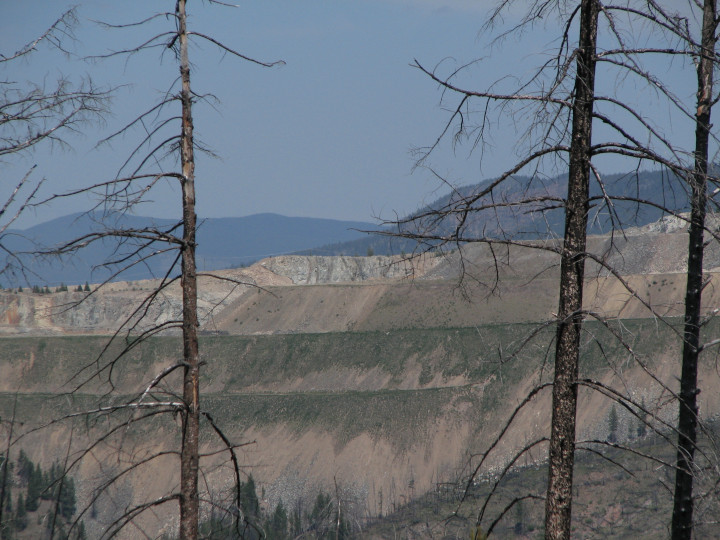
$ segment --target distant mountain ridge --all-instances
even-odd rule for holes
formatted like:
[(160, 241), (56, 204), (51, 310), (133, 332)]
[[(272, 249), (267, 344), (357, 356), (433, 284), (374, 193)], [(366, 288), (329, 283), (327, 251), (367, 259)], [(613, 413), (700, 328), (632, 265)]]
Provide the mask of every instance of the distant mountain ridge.
[[(239, 218), (207, 218), (199, 221), (197, 261), (199, 270), (213, 270), (247, 265), (263, 258), (286, 254), (363, 256), (372, 254), (387, 255), (413, 252), (418, 244), (405, 238), (368, 234), (362, 231), (397, 230), (391, 223), (381, 226), (368, 222), (289, 217), (268, 212)], [(607, 175), (603, 178), (604, 192), (596, 180), (591, 181), (591, 196), (594, 201), (590, 212), (588, 230), (589, 234), (603, 234), (619, 224), (624, 228), (641, 226), (660, 220), (664, 214), (660, 206), (675, 212), (687, 211), (689, 205), (684, 183), (666, 170)], [(65, 216), (22, 231), (8, 231), (3, 240), (4, 246), (13, 253), (33, 250), (32, 239), (44, 247), (56, 246), (102, 227), (141, 228), (151, 225), (161, 229), (168, 229), (178, 224), (175, 220), (116, 214), (83, 213)], [(507, 206), (492, 212), (471, 213), (464, 224), (466, 237), (516, 238), (533, 239), (563, 236), (564, 214), (559, 204), (537, 204), (534, 208)], [(92, 269), (113, 256), (118, 242), (108, 240), (91, 245), (63, 263), (53, 259), (24, 256), (23, 260), (30, 270), (26, 281), (43, 285), (71, 284), (102, 281), (112, 274), (106, 269)], [(479, 198), (476, 204), (487, 205), (493, 201), (515, 201), (522, 198), (539, 198), (562, 199), (566, 193), (567, 174), (551, 177), (514, 176), (508, 179), (490, 194)], [(113, 280), (139, 280), (163, 275), (173, 262), (174, 253), (157, 254), (146, 263), (120, 273)], [(460, 187), (415, 212), (411, 216), (452, 205), (481, 193), (495, 180), (489, 179), (474, 185)], [(404, 230), (429, 229), (436, 235), (450, 235), (456, 226), (455, 215), (435, 221), (405, 226)], [(614, 197), (612, 217), (601, 203), (605, 194)], [(650, 205), (640, 205), (630, 199), (645, 199)], [(119, 253), (127, 252), (131, 245), (122, 245)]]
[[(684, 183), (673, 174), (665, 170), (656, 170), (607, 175), (603, 177), (603, 187), (593, 178), (590, 186), (591, 206), (587, 233), (594, 235), (606, 233), (615, 228), (639, 227), (660, 220), (665, 214), (660, 206), (675, 213), (689, 210), (689, 202)], [(496, 210), (469, 214), (464, 225), (465, 238), (495, 238), (540, 239), (551, 237), (562, 237), (564, 232), (564, 212), (558, 203), (538, 203), (533, 206), (500, 207)], [(493, 203), (545, 197), (560, 201), (567, 193), (567, 173), (550, 177), (514, 176), (506, 180), (490, 194), (479, 198), (475, 206), (489, 205)], [(373, 253), (379, 255), (386, 255), (412, 252), (417, 243), (398, 237), (371, 235), (365, 237), (314, 249), (313, 254), (332, 255), (347, 255)], [(495, 179), (488, 179), (477, 184), (459, 187), (410, 215), (417, 216), (434, 209), (440, 209), (482, 193)], [(403, 226), (402, 230), (431, 232), (441, 236), (452, 234), (456, 226), (455, 214), (438, 220), (425, 220), (419, 224)], [(619, 198), (612, 203), (613, 213), (612, 217), (603, 203), (603, 195)], [(398, 230), (391, 224), (386, 224), (385, 231)], [(633, 200), (644, 200), (650, 204), (639, 204)]]
[[(364, 236), (359, 230), (375, 229), (376, 225), (368, 222), (285, 216), (271, 213), (263, 213), (242, 217), (200, 219), (197, 234), (197, 261), (199, 270), (213, 270), (247, 265), (266, 257), (306, 250), (325, 244), (349, 241)], [(24, 230), (8, 230), (3, 239), (3, 245), (12, 253), (31, 252), (38, 248), (50, 249), (87, 234), (105, 229), (139, 229), (150, 226), (163, 230), (169, 230), (178, 224), (178, 220), (154, 218), (123, 214), (77, 213), (48, 221)], [(53, 257), (39, 257), (28, 254), (19, 256), (30, 271), (27, 275), (27, 282), (51, 286), (101, 281), (111, 275), (110, 271), (93, 267), (133, 249), (131, 243), (120, 244), (114, 239), (107, 239), (90, 244), (62, 262)], [(120, 273), (115, 280), (136, 280), (162, 276), (173, 261), (175, 253), (163, 253), (154, 256), (145, 263)], [(17, 275), (17, 284), (25, 285), (21, 276)], [(160, 250), (163, 246), (158, 243), (153, 249)]]

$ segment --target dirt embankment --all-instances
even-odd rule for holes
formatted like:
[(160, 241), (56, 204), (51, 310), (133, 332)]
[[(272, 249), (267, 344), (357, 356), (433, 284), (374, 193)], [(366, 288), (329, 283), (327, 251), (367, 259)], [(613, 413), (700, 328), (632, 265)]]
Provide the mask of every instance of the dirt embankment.
[[(470, 245), (462, 255), (424, 256), (413, 261), (384, 257), (316, 257), (286, 256), (264, 260), (248, 268), (216, 272), (216, 277), (202, 276), (199, 283), (199, 308), (202, 327), (205, 332), (250, 335), (274, 333), (337, 332), (360, 330), (388, 330), (406, 328), (462, 327), (488, 323), (551, 320), (557, 305), (557, 255), (534, 244), (528, 248), (514, 247), (504, 250)], [(619, 237), (592, 237), (591, 249), (607, 267), (592, 262), (587, 268), (586, 308), (609, 317), (635, 318), (680, 315), (684, 291), (682, 257), (671, 257), (667, 250), (676, 254), (685, 240), (684, 234), (635, 234)], [(0, 292), (0, 333), (7, 335), (107, 334), (116, 330), (120, 321), (137, 321), (133, 314), (157, 283), (150, 281), (112, 283), (88, 296), (75, 292), (45, 294)], [(137, 329), (178, 319), (181, 309), (180, 288), (176, 284), (163, 291), (147, 310)], [(709, 311), (720, 304), (719, 274), (711, 271), (704, 298)], [(707, 253), (708, 266), (720, 266), (720, 249)], [(621, 269), (621, 278), (609, 274), (608, 267)]]
[[(209, 331), (230, 331), (218, 325), (217, 320), (227, 320), (231, 315), (224, 313), (228, 307), (237, 310), (237, 300), (242, 304), (259, 292), (317, 284), (360, 283), (372, 286), (376, 284), (406, 282), (439, 263), (440, 259), (433, 257), (420, 257), (411, 264), (398, 257), (348, 257), (282, 256), (261, 261), (248, 268), (219, 271), (200, 277), (198, 307), (202, 326)], [(0, 291), (0, 334), (44, 335), (113, 333), (124, 320), (129, 327), (139, 321), (135, 311), (160, 282), (153, 280), (133, 282), (115, 282), (96, 290), (95, 284), (91, 294), (72, 292), (41, 294), (29, 292)], [(290, 322), (277, 327), (275, 319), (263, 316), (262, 325), (255, 325), (254, 333), (285, 331), (331, 331), (335, 329), (347, 329), (356, 314), (363, 312), (363, 305), (342, 310), (352, 312), (349, 316), (343, 315), (344, 324), (333, 324), (328, 320), (308, 323), (310, 312), (303, 316), (299, 314), (283, 314)], [(140, 329), (178, 319), (181, 312), (181, 290), (176, 283), (161, 292), (147, 309), (140, 310), (145, 316), (136, 328)], [(314, 300), (288, 302), (283, 305), (285, 311), (306, 309)], [(348, 299), (351, 303), (363, 302), (358, 296)], [(307, 297), (315, 296), (313, 289), (307, 289)], [(252, 316), (259, 318), (259, 310), (253, 310)]]
[[(236, 443), (252, 442), (241, 451), (242, 463), (266, 491), (265, 503), (271, 506), (281, 498), (286, 505), (338, 482), (358, 498), (372, 516), (436, 485), (462, 476), (488, 446), (510, 412), (534, 388), (550, 379), (552, 328), (535, 334), (537, 321), (552, 321), (557, 303), (556, 254), (533, 246), (500, 251), (472, 245), (463, 255), (427, 256), (412, 267), (400, 260), (381, 257), (357, 258), (287, 257), (265, 260), (249, 268), (219, 272), (220, 279), (202, 277), (200, 285), (200, 308), (205, 334), (201, 352), (206, 361), (203, 404)], [(144, 389), (155, 376), (178, 359), (177, 341), (165, 336), (137, 350), (110, 370), (107, 358), (95, 364), (95, 353), (106, 338), (84, 334), (106, 334), (127, 318), (156, 283), (149, 281), (116, 283), (85, 298), (81, 293), (39, 294), (6, 292), (0, 293), (0, 331), (26, 337), (5, 340), (0, 365), (3, 419), (12, 413), (15, 391), (26, 428), (76, 407), (115, 404)], [(586, 325), (582, 375), (622, 390), (662, 420), (671, 420), (674, 412), (670, 393), (676, 382), (679, 345), (675, 333), (651, 315), (680, 315), (684, 290), (683, 261), (662, 251), (685, 238), (678, 232), (662, 238), (643, 232), (622, 238), (597, 237), (590, 242), (602, 261), (624, 269), (622, 280), (609, 275), (601, 265), (590, 265), (585, 308), (606, 316), (622, 318), (616, 329), (626, 343), (612, 341), (602, 325)], [(97, 465), (113, 455), (116, 463), (160, 449), (173, 448), (178, 436), (176, 421), (140, 428), (134, 415), (119, 439), (97, 451), (95, 465), (82, 464), (79, 491), (86, 501), (102, 470)], [(542, 390), (517, 416), (502, 446), (498, 446), (486, 464), (493, 468), (505, 463), (513, 451), (546, 434), (550, 419), (548, 390)], [(124, 481), (116, 500), (128, 505), (153, 486), (171, 489), (177, 481), (175, 464), (161, 459), (154, 467)], [(582, 438), (606, 438), (610, 402), (599, 394), (582, 389), (578, 431)], [(70, 430), (54, 423), (47, 437), (28, 435), (32, 457), (50, 463), (68, 449)], [(179, 289), (170, 287), (148, 313), (147, 324), (173, 320), (179, 314)], [(702, 415), (720, 415), (720, 385), (712, 369), (703, 372)], [(710, 273), (704, 297), (708, 312), (720, 303), (720, 274)], [(619, 410), (620, 438), (634, 434), (638, 418)], [(544, 457), (541, 449), (525, 454), (519, 463), (530, 464)], [(149, 530), (162, 531), (167, 518), (160, 514), (157, 521), (144, 524)], [(62, 394), (85, 378), (90, 382), (72, 397)], [(222, 467), (208, 477), (223, 486)], [(72, 438), (78, 448), (85, 442), (78, 427)], [(203, 441), (209, 454), (219, 449), (209, 438)], [(657, 379), (648, 376), (638, 359), (651, 367)], [(153, 400), (172, 396), (163, 386)], [(93, 422), (91, 435), (104, 425)], [(720, 333), (717, 327), (709, 324), (706, 331)], [(641, 356), (633, 359), (625, 345)]]
[[(533, 388), (547, 381), (552, 373), (544, 361), (552, 343), (552, 329), (535, 334), (536, 324), (487, 324), (470, 327), (334, 333), (204, 337), (202, 344), (203, 358), (208, 361), (203, 382), (203, 406), (235, 444), (246, 444), (239, 453), (245, 472), (252, 472), (270, 507), (281, 499), (290, 508), (297, 500), (311, 501), (319, 488), (334, 489), (335, 482), (365, 506), (367, 513), (387, 512), (394, 506), (443, 482), (452, 482), (467, 473), (504, 424), (507, 416)], [(176, 360), (180, 341), (171, 337), (152, 340), (114, 367), (112, 377), (115, 390), (106, 396), (108, 370), (73, 396), (65, 395), (69, 385), (60, 384), (85, 367), (93, 368), (95, 353), (105, 344), (101, 336), (7, 338), (0, 354), (2, 418), (10, 418), (18, 389), (17, 418), (26, 430), (73, 410), (121, 403), (147, 386), (147, 382)], [(666, 388), (650, 377), (619, 343), (612, 343), (602, 325), (587, 323), (581, 376), (618, 388), (646, 407), (661, 420), (671, 420), (675, 411)], [(136, 415), (122, 415), (116, 436), (93, 452), (91, 462), (80, 467), (77, 485), (86, 501), (102, 474), (110, 474), (132, 457), (175, 448), (179, 431), (173, 416), (146, 424)], [(670, 330), (647, 320), (625, 320), (616, 327), (662, 383), (672, 386), (677, 376), (678, 341)], [(503, 464), (514, 451), (547, 433), (550, 418), (548, 389), (543, 390), (519, 413), (503, 441), (485, 463), (492, 471)], [(177, 469), (173, 459), (159, 460), (125, 479), (115, 499), (124, 505), (161, 494), (159, 489), (175, 486)], [(581, 390), (578, 435), (585, 440), (607, 438), (610, 402), (598, 393)], [(27, 450), (35, 460), (47, 462), (62, 458), (71, 442), (68, 423), (60, 423), (28, 436)], [(220, 442), (206, 432), (202, 449), (215, 457), (207, 480), (219, 497), (231, 474), (227, 467), (213, 468), (229, 462)], [(701, 375), (704, 386), (701, 407), (704, 416), (720, 413), (720, 384), (710, 365)], [(72, 444), (77, 451), (91, 438), (111, 423), (100, 415), (74, 425)], [(618, 434), (621, 441), (636, 432), (637, 418), (620, 408)], [(541, 446), (523, 456), (518, 463), (530, 465), (544, 458)], [(144, 523), (148, 530), (162, 530), (171, 514), (160, 513), (157, 521)], [(161, 387), (149, 399), (170, 399)], [(100, 516), (111, 511), (110, 501), (100, 503)], [(718, 332), (718, 324), (712, 324), (707, 332)]]

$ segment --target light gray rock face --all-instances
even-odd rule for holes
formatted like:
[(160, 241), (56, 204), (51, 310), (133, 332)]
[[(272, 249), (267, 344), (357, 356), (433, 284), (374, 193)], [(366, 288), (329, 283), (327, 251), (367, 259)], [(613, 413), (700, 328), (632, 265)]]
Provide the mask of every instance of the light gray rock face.
[(378, 279), (395, 279), (409, 277), (412, 273), (409, 265), (399, 262), (397, 258), (383, 256), (361, 257), (337, 256), (281, 256), (261, 261), (261, 265), (275, 274), (287, 277), (296, 285), (306, 285), (355, 282)]
[[(639, 227), (629, 228), (624, 232), (628, 236), (635, 236), (651, 234), (659, 234), (686, 233), (689, 226), (690, 213), (681, 213), (676, 216), (670, 215), (666, 216), (655, 222)], [(708, 213), (706, 217), (706, 227), (710, 230), (716, 232), (720, 229), (720, 214)]]
[[(589, 250), (605, 262), (609, 268), (620, 274), (685, 273), (687, 268), (687, 261), (689, 214), (685, 213), (677, 216), (666, 216), (656, 222), (639, 227), (618, 231), (611, 235), (589, 237)], [(704, 267), (708, 272), (720, 267), (720, 244), (712, 238), (720, 229), (720, 214), (707, 214), (705, 238), (708, 242), (704, 255)], [(599, 273), (606, 276), (610, 273), (607, 268), (602, 268)], [(596, 267), (595, 263), (591, 263), (591, 268)]]
[(137, 294), (124, 294), (115, 292), (106, 294), (93, 294), (87, 297), (82, 293), (69, 292), (46, 295), (37, 295), (30, 293), (0, 293), (0, 333), (10, 334), (37, 333), (91, 333), (101, 331), (114, 331), (121, 323), (128, 321), (126, 326), (130, 326), (137, 322), (139, 313), (143, 313), (145, 319), (135, 328), (140, 331), (151, 326), (178, 319), (181, 313), (181, 303), (179, 299), (163, 295), (159, 296), (149, 309), (136, 311), (143, 298)]
[[(457, 251), (427, 254), (408, 261), (398, 257), (303, 256), (289, 255), (265, 259), (248, 268), (219, 271), (200, 279), (198, 308), (202, 329), (216, 332), (215, 321), (223, 318), (222, 311), (243, 295), (269, 287), (375, 282), (398, 282), (411, 278), (429, 281), (457, 280), (461, 276), (483, 283), (492, 283), (501, 277), (517, 277), (525, 279), (555, 271), (558, 261), (556, 239), (525, 247), (476, 244), (463, 245), (462, 254)], [(115, 331), (125, 321), (137, 331), (179, 320), (181, 316), (181, 298), (179, 282), (165, 288), (147, 308), (141, 307), (159, 282), (151, 281), (111, 283), (86, 297), (83, 293), (69, 292), (46, 294), (24, 292), (0, 291), (0, 334), (20, 334), (105, 333)], [(687, 240), (687, 216), (668, 216), (655, 223), (588, 239), (588, 251), (594, 255), (587, 262), (586, 274), (588, 278), (612, 274), (631, 275), (684, 273), (686, 266)], [(720, 242), (710, 241), (706, 250), (704, 264), (707, 271), (718, 271), (720, 267)], [(709, 214), (707, 240), (720, 229), (720, 216)], [(175, 332), (177, 325), (170, 324), (165, 328)]]
[[(177, 332), (182, 313), (181, 292), (178, 284), (174, 284), (155, 296), (148, 306), (147, 301), (157, 283), (151, 281), (110, 283), (86, 297), (84, 293), (72, 292), (45, 294), (0, 292), (0, 334), (21, 334), (104, 333), (116, 331), (120, 326), (139, 332), (157, 325), (167, 325), (165, 332)], [(212, 272), (220, 278), (202, 277), (198, 289), (198, 313), (201, 325), (206, 330), (213, 331), (213, 319), (236, 298), (256, 286), (328, 284), (404, 278), (412, 275), (412, 265), (391, 257), (341, 257), (286, 256), (263, 260), (249, 268)]]

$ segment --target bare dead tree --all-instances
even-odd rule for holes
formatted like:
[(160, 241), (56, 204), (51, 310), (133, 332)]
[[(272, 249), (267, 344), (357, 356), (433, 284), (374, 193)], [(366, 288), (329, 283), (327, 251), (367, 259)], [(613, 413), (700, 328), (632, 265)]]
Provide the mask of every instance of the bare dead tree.
[[(463, 97), (452, 118), (459, 117), (462, 127), (464, 118), (462, 109), (470, 98), (477, 97), (490, 101), (538, 103), (557, 107), (556, 115), (563, 113), (563, 122), (571, 127), (570, 144), (550, 144), (547, 136), (536, 150), (480, 193), (468, 198), (460, 198), (456, 205), (439, 211), (431, 210), (423, 217), (429, 217), (429, 223), (414, 237), (427, 239), (427, 231), (449, 215), (456, 215), (457, 224), (449, 236), (434, 238), (441, 242), (451, 241), (459, 246), (470, 239), (464, 235), (463, 228), (470, 214), (486, 208), (491, 212), (502, 206), (509, 207), (535, 206), (539, 212), (551, 209), (550, 205), (561, 204), (565, 214), (565, 235), (561, 245), (556, 248), (560, 258), (560, 305), (558, 310), (549, 461), (549, 476), (546, 503), (545, 529), (547, 538), (570, 538), (573, 466), (575, 449), (575, 421), (577, 405), (577, 383), (582, 325), (584, 314), (582, 306), (589, 196), (592, 121), (595, 98), (594, 90), (599, 4), (596, 0), (583, 0), (577, 9), (580, 35), (577, 47), (564, 61), (557, 64), (558, 75), (550, 90), (536, 95), (521, 91), (511, 95), (464, 91), (418, 66), (446, 89), (460, 93)], [(520, 200), (497, 201), (492, 198), (492, 190), (521, 169), (543, 157), (565, 151), (569, 154), (568, 196), (560, 201), (533, 194)], [(567, 98), (557, 97), (554, 91), (564, 82), (564, 73), (569, 71), (571, 62), (575, 64), (574, 88)], [(534, 7), (542, 11), (545, 4), (535, 3)], [(484, 205), (481, 198), (490, 195), (490, 200)], [(493, 242), (488, 237), (478, 240)], [(479, 202), (480, 208), (472, 207)], [(564, 42), (568, 37), (566, 28)]]
[(188, 44), (186, 0), (178, 0), (176, 7), (180, 53), (182, 128), (180, 143), (183, 231), (181, 251), (183, 311), (182, 318), (184, 372), (183, 383), (183, 400), (186, 408), (182, 433), (180, 496), (180, 539), (197, 539), (199, 519), (198, 476), (199, 458), (199, 423), (200, 417), (199, 394), (199, 362), (197, 300), (197, 282), (195, 256), (196, 215), (195, 210), (195, 172), (192, 107), (190, 81), (190, 69), (188, 57)]
[[(686, 153), (692, 158), (688, 166), (678, 162), (678, 169), (684, 168), (683, 179), (688, 187), (690, 211), (688, 223), (687, 278), (685, 293), (685, 310), (682, 340), (682, 363), (678, 401), (677, 439), (671, 537), (689, 539), (695, 527), (693, 485), (701, 470), (694, 456), (698, 449), (698, 431), (702, 429), (697, 398), (700, 391), (698, 384), (698, 371), (700, 354), (715, 342), (703, 344), (701, 338), (702, 329), (713, 317), (702, 317), (702, 293), (707, 283), (703, 267), (704, 253), (710, 242), (717, 240), (716, 232), (708, 227), (706, 218), (709, 204), (714, 204), (713, 195), (708, 193), (708, 185), (717, 185), (716, 173), (711, 170), (710, 145), (717, 144), (717, 137), (713, 132), (710, 120), (712, 109), (717, 102), (714, 92), (714, 73), (719, 62), (716, 48), (718, 23), (717, 18), (717, 3), (713, 0), (708, 0), (690, 7), (690, 15), (674, 13), (656, 2), (648, 2), (642, 17), (679, 40), (680, 46), (662, 53), (682, 54), (692, 59), (697, 79), (696, 108), (691, 108), (673, 99), (673, 104), (684, 111), (686, 116), (692, 119), (695, 128), (694, 149)], [(698, 36), (695, 36), (688, 21), (693, 16), (699, 23)], [(705, 241), (706, 234), (711, 238)]]
[(693, 530), (693, 483), (695, 463), (694, 458), (697, 441), (698, 409), (697, 401), (698, 389), (698, 363), (701, 350), (700, 334), (703, 323), (701, 308), (702, 292), (704, 287), (703, 260), (705, 246), (704, 233), (706, 225), (707, 191), (712, 107), (718, 101), (713, 94), (714, 73), (717, 61), (716, 47), (718, 22), (716, 0), (705, 0), (702, 7), (701, 39), (697, 53), (697, 107), (695, 115), (695, 135), (694, 170), (688, 179), (691, 190), (691, 211), (690, 218), (682, 361), (682, 370), (680, 382), (676, 474), (671, 535), (674, 540), (690, 540)]
[[(104, 533), (110, 538), (144, 514), (174, 501), (179, 505), (179, 536), (182, 540), (197, 539), (200, 516), (201, 495), (198, 487), (201, 459), (215, 456), (215, 450), (205, 457), (200, 451), (201, 419), (205, 419), (213, 433), (220, 439), (221, 451), (226, 451), (235, 474), (237, 495), (234, 507), (229, 510), (241, 530), (243, 517), (239, 504), (240, 472), (235, 452), (241, 445), (232, 443), (201, 406), (199, 333), (197, 271), (195, 255), (197, 222), (196, 209), (195, 152), (205, 150), (194, 136), (193, 105), (208, 98), (196, 93), (191, 86), (189, 48), (191, 39), (209, 42), (224, 53), (267, 67), (283, 63), (263, 63), (248, 57), (205, 34), (188, 30), (187, 0), (176, 0), (174, 11), (153, 15), (142, 21), (126, 24), (103, 24), (110, 30), (149, 24), (161, 18), (172, 20), (175, 28), (155, 35), (137, 46), (96, 56), (96, 60), (119, 56), (129, 56), (153, 49), (173, 52), (179, 69), (178, 85), (159, 102), (107, 138), (107, 143), (135, 128), (152, 124), (121, 166), (116, 177), (84, 188), (52, 196), (49, 200), (89, 193), (102, 195), (98, 207), (106, 227), (47, 251), (48, 255), (69, 256), (95, 242), (113, 239), (119, 242), (114, 257), (104, 264), (112, 272), (102, 285), (110, 282), (125, 270), (159, 255), (173, 253), (173, 258), (157, 286), (120, 326), (95, 363), (76, 375), (74, 384), (77, 391), (100, 378), (106, 378), (109, 395), (114, 389), (113, 374), (120, 360), (151, 337), (168, 330), (180, 330), (182, 337), (182, 359), (166, 367), (130, 400), (63, 416), (67, 420), (81, 416), (95, 418), (99, 416), (115, 422), (84, 449), (74, 454), (69, 467), (75, 466), (134, 425), (162, 417), (181, 419), (179, 449), (154, 452), (110, 474), (89, 504), (93, 504), (102, 492), (126, 477), (169, 457), (179, 458), (179, 490), (154, 499), (128, 506)], [(177, 181), (182, 201), (182, 218), (170, 227), (127, 228), (117, 219), (143, 200), (156, 184), (162, 179)], [(145, 321), (152, 307), (170, 286), (179, 283), (182, 293), (182, 308), (177, 317), (163, 322)], [(174, 160), (180, 171), (166, 171), (162, 164), (164, 160)], [(171, 379), (177, 371), (182, 373), (181, 390), (172, 386)], [(161, 116), (172, 106), (178, 104), (181, 115)], [(177, 121), (180, 133), (166, 134), (166, 130)], [(109, 353), (112, 344), (123, 339), (119, 352)], [(93, 290), (80, 303), (92, 296)]]
[(567, 197), (565, 204), (565, 233), (561, 257), (560, 294), (556, 343), (551, 427), (545, 521), (546, 538), (569, 539), (571, 530), (571, 512), (577, 404), (577, 381), (579, 370), (580, 344), (583, 316), (583, 290), (589, 199), (590, 165), (592, 138), (592, 122), (595, 92), (595, 73), (599, 4), (594, 0), (583, 0), (580, 6), (579, 22), (580, 32), (577, 54), (573, 109)]

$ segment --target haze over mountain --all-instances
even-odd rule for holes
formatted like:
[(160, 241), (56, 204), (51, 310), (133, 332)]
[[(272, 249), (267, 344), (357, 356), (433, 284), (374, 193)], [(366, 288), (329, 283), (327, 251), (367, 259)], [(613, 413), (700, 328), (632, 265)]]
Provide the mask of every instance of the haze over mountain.
[[(519, 206), (501, 206), (493, 210), (469, 214), (465, 222), (464, 238), (508, 238), (539, 239), (564, 236), (564, 212), (558, 205), (567, 192), (567, 173), (551, 177), (513, 176), (475, 201), (474, 208), (497, 203), (532, 199), (545, 201)], [(603, 187), (595, 179), (591, 179), (590, 194), (594, 201), (589, 218), (588, 233), (593, 235), (606, 233), (615, 228), (639, 227), (663, 218), (663, 208), (673, 212), (683, 212), (689, 209), (688, 197), (682, 181), (666, 170), (651, 171), (639, 171), (603, 176)], [(369, 253), (388, 255), (414, 251), (416, 243), (405, 239), (374, 235), (369, 235), (361, 238), (313, 249), (313, 253), (327, 255), (352, 255)], [(488, 179), (476, 184), (459, 187), (417, 211), (413, 215), (421, 215), (433, 209), (453, 209), (464, 200), (471, 200), (488, 188), (495, 179)], [(401, 230), (430, 232), (442, 236), (451, 234), (457, 225), (455, 213), (440, 219), (423, 219), (418, 222), (399, 225)], [(612, 198), (612, 217), (603, 200), (603, 195)], [(387, 229), (398, 230), (398, 224), (387, 223)]]
[[(326, 219), (282, 216), (277, 214), (264, 213), (243, 217), (201, 219), (197, 234), (197, 258), (199, 270), (213, 270), (247, 265), (262, 258), (309, 249), (322, 244), (347, 241), (365, 236), (359, 231), (377, 228), (372, 223)], [(48, 249), (60, 246), (73, 239), (108, 229), (137, 229), (152, 227), (162, 230), (169, 230), (176, 226), (177, 220), (118, 214), (103, 215), (98, 212), (74, 214), (52, 220), (24, 230), (9, 230), (3, 240), (4, 247), (13, 253), (29, 252), (20, 256), (30, 270), (26, 278), (31, 284), (50, 285), (97, 282), (107, 278), (111, 272), (104, 268), (94, 268), (106, 261), (120, 258), (135, 247), (135, 243), (118, 244), (117, 240), (111, 237), (89, 244), (74, 255), (60, 260), (53, 256), (39, 257), (29, 253), (38, 249)], [(121, 273), (112, 281), (146, 279), (164, 275), (175, 253), (161, 253), (136, 266)], [(164, 248), (158, 244), (151, 249), (159, 250)], [(122, 265), (115, 265), (113, 270), (117, 272)], [(18, 276), (18, 284), (25, 285)], [(144, 250), (142, 254), (149, 254), (150, 250)]]
[[(370, 222), (342, 221), (328, 219), (288, 217), (275, 214), (266, 213), (236, 218), (209, 218), (203, 220), (198, 230), (198, 266), (201, 271), (244, 266), (266, 257), (286, 254), (363, 256), (369, 254), (390, 255), (413, 251), (417, 246), (416, 241), (364, 233), (382, 228)], [(487, 195), (479, 198), (474, 205), (487, 205), (494, 201), (515, 201), (523, 199), (546, 199), (531, 206), (503, 207), (494, 212), (471, 213), (465, 223), (465, 237), (470, 238), (483, 237), (542, 238), (562, 236), (564, 224), (563, 211), (557, 207), (566, 190), (567, 176), (563, 174), (550, 178), (519, 176), (510, 178)], [(688, 199), (682, 183), (668, 171), (642, 171), (604, 176), (604, 193), (613, 198), (613, 216), (602, 201), (603, 191), (596, 180), (591, 183), (591, 195), (597, 203), (590, 210), (589, 234), (601, 234), (621, 224), (623, 228), (643, 225), (659, 220), (663, 214), (660, 206), (675, 212), (688, 209)], [(155, 227), (162, 230), (173, 229), (177, 221), (130, 215), (91, 213), (65, 216), (22, 231), (9, 231), (4, 238), (4, 246), (12, 252), (32, 252), (34, 248), (31, 240), (47, 249), (94, 232), (110, 229)], [(109, 238), (89, 245), (63, 261), (51, 257), (23, 256), (23, 260), (30, 271), (25, 280), (32, 284), (51, 285), (96, 282), (106, 279), (113, 273), (97, 266), (108, 260), (121, 259), (137, 246), (131, 242), (119, 245), (117, 239)], [(163, 275), (171, 263), (175, 253), (161, 253), (115, 276), (112, 281), (146, 279)], [(494, 180), (489, 179), (477, 184), (458, 188), (417, 211), (415, 216), (431, 209), (453, 208), (462, 201), (473, 198), (487, 188)], [(438, 235), (448, 235), (455, 229), (455, 215), (435, 221), (401, 225), (403, 231), (431, 230)], [(386, 224), (385, 230), (398, 230), (397, 226)], [(115, 265), (113, 272), (118, 272), (123, 265)], [(152, 250), (164, 249), (159, 243)], [(651, 204), (637, 204), (638, 199)], [(145, 249), (141, 254), (146, 255), (152, 251)]]
[[(280, 500), (290, 509), (311, 507), (319, 490), (343, 489), (361, 517), (375, 518), (424, 493), (438, 493), (437, 485), (455, 485), (466, 473), (468, 452), (481, 453), (498, 432), (509, 409), (551, 376), (554, 313), (558, 304), (557, 254), (549, 251), (513, 245), (501, 265), (486, 244), (467, 245), (461, 262), (458, 252), (425, 255), (410, 262), (399, 257), (284, 256), (265, 259), (249, 267), (219, 271), (220, 280), (200, 277), (198, 303), (203, 355), (209, 360), (203, 381), (203, 405), (232, 441), (254, 441), (239, 453), (270, 508)], [(675, 327), (682, 322), (688, 224), (682, 218), (670, 217), (627, 232), (625, 236), (590, 236), (587, 250), (602, 257), (622, 278), (590, 262), (587, 267), (584, 309), (605, 321), (587, 320), (579, 377), (625, 391), (667, 426), (678, 410), (667, 392), (677, 381), (682, 338)], [(5, 336), (0, 355), (0, 413), (31, 433), (18, 439), (19, 447), (45, 468), (65, 456), (69, 442), (86, 445), (98, 423), (83, 421), (83, 429), (52, 420), (86, 403), (108, 398), (109, 380), (95, 376), (72, 401), (66, 392), (77, 374), (95, 363), (119, 323), (132, 315), (159, 283), (119, 281), (84, 296), (82, 292), (0, 291), (0, 330)], [(606, 476), (583, 474), (579, 492), (597, 500), (578, 507), (579, 537), (588, 537), (600, 526), (607, 526), (607, 508), (623, 508), (622, 518), (605, 537), (658, 538), (666, 531), (669, 500), (661, 486), (617, 494), (617, 468)], [(176, 359), (181, 343), (172, 329), (136, 348), (112, 369), (111, 404), (134, 394)], [(177, 468), (157, 462), (150, 473), (129, 474), (119, 491), (99, 500), (96, 512), (84, 515), (90, 538), (100, 537), (107, 522), (137, 501), (157, 499), (166, 485), (156, 479), (162, 477), (175, 486)], [(488, 470), (499, 470), (520, 448), (550, 431), (550, 392), (544, 391), (516, 417), (502, 444), (489, 457)], [(610, 401), (603, 394), (581, 391), (578, 438), (603, 441), (609, 436)], [(123, 417), (122, 444), (129, 454), (148, 442), (150, 451), (173, 451), (175, 420), (169, 416), (146, 430), (130, 431)], [(704, 257), (707, 279), (703, 302), (708, 336), (720, 335), (719, 321), (711, 317), (720, 302), (720, 245), (711, 243)], [(180, 285), (176, 283), (164, 289), (133, 331), (178, 319), (182, 307)], [(701, 365), (700, 412), (708, 420), (720, 415), (720, 384), (713, 361)], [(88, 504), (100, 472), (97, 464), (117, 461), (116, 445), (110, 445), (107, 452), (76, 472), (79, 508)], [(638, 415), (618, 406), (616, 435), (620, 445), (658, 444), (638, 431)], [(173, 523), (174, 515), (164, 508), (144, 515), (138, 525), (156, 538)], [(210, 464), (207, 485), (220, 485), (229, 475), (225, 456)], [(544, 453), (529, 453), (516, 463), (535, 479)], [(642, 462), (635, 475), (667, 479), (666, 473)], [(457, 289), (460, 270), (472, 273), (463, 290)], [(720, 216), (711, 215), (707, 225), (716, 230)], [(431, 514), (429, 522), (443, 520), (445, 514)], [(113, 346), (122, 348), (126, 342), (123, 333)], [(634, 534), (639, 522), (649, 534)], [(73, 310), (65, 307), (84, 298)]]

